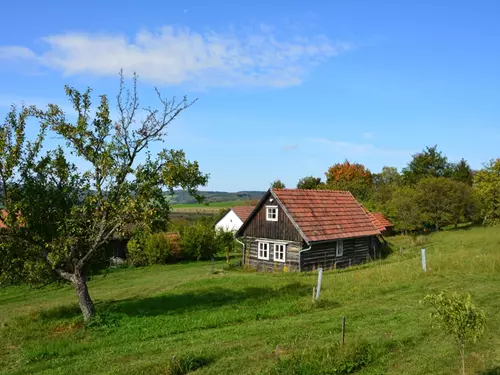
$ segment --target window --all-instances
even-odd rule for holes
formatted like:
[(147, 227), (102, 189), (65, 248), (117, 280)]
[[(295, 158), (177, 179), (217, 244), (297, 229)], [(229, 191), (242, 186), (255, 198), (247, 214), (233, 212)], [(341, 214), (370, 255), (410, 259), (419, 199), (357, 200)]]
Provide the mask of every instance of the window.
[(274, 244), (274, 260), (278, 262), (285, 262), (286, 244)]
[(338, 240), (336, 244), (336, 256), (343, 256), (343, 240)]
[(268, 260), (269, 258), (269, 243), (265, 242), (258, 242), (258, 259)]
[(278, 221), (278, 207), (276, 206), (267, 206), (266, 209), (266, 220), (269, 221)]

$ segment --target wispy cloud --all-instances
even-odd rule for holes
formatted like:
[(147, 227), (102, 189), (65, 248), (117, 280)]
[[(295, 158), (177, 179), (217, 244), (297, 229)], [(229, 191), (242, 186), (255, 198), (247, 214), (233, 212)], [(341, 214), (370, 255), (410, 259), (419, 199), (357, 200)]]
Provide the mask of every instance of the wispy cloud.
[(369, 143), (356, 143), (337, 140), (332, 140), (325, 138), (310, 138), (306, 141), (313, 144), (327, 146), (332, 153), (340, 154), (345, 157), (379, 156), (407, 157), (412, 151), (393, 148), (381, 148)]
[(375, 138), (375, 134), (371, 132), (365, 132), (361, 134), (364, 139), (371, 139)]
[(225, 32), (207, 31), (202, 33), (181, 27), (166, 26), (154, 31), (142, 30), (131, 40), (124, 35), (108, 35), (81, 33), (69, 33), (46, 36), (42, 40), (46, 47), (45, 51), (38, 53), (23, 46), (0, 46), (0, 59), (21, 59), (30, 60), (42, 66), (60, 71), (65, 75), (78, 75), (89, 74), (97, 76), (115, 76), (122, 67), (127, 75), (135, 71), (144, 79), (157, 84), (172, 85), (187, 83), (199, 88), (214, 87), (286, 87), (300, 84), (306, 75), (314, 65), (354, 47), (350, 43), (333, 41), (322, 35), (306, 37), (285, 32), (279, 33), (275, 28), (262, 25), (252, 30), (244, 32), (233, 31)]
[(298, 145), (296, 144), (286, 144), (281, 148), (285, 151), (293, 151), (298, 149)]

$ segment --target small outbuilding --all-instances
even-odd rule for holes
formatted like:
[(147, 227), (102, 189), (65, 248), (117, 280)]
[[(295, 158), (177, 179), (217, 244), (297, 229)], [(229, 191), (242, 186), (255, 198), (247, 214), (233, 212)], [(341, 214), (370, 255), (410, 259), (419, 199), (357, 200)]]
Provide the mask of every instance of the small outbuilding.
[(220, 220), (216, 223), (215, 228), (219, 230), (229, 231), (234, 232), (238, 230), (254, 209), (254, 206), (235, 206), (230, 209)]
[(378, 228), (382, 235), (387, 236), (392, 235), (393, 233), (394, 225), (389, 221), (385, 215), (379, 212), (369, 212), (368, 214), (372, 220), (372, 221), (377, 228)]
[(365, 210), (349, 191), (286, 189), (269, 189), (235, 234), (236, 238), (244, 244), (244, 263), (260, 269), (273, 269), (286, 267), (290, 270), (310, 270), (316, 267), (346, 267), (364, 262), (378, 255), (381, 242), (378, 236), (382, 235)]

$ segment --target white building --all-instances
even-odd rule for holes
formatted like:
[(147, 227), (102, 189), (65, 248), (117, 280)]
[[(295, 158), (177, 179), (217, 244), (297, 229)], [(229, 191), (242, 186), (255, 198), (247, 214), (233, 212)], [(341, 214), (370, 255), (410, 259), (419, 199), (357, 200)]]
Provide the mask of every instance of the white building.
[(248, 217), (254, 209), (254, 206), (235, 206), (229, 210), (227, 214), (225, 215), (216, 223), (215, 228), (219, 230), (230, 231), (234, 232), (240, 228), (243, 223)]

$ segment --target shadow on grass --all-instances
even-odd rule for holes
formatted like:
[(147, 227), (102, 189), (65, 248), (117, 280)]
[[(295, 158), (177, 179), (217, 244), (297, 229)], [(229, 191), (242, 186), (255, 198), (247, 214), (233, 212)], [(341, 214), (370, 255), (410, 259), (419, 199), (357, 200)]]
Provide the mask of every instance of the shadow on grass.
[[(238, 291), (224, 288), (215, 288), (208, 291), (190, 292), (175, 294), (171, 293), (147, 298), (138, 298), (101, 302), (96, 303), (96, 309), (99, 314), (114, 313), (145, 317), (169, 314), (181, 314), (190, 311), (215, 308), (235, 304), (241, 304), (252, 305), (264, 303), (269, 300), (310, 295), (311, 291), (308, 285), (296, 282), (276, 289), (259, 287), (248, 287)], [(78, 305), (74, 304), (41, 311), (38, 316), (43, 320), (69, 319), (81, 315)]]
[(481, 372), (480, 371), (479, 375), (500, 375), (500, 366), (498, 366)]

